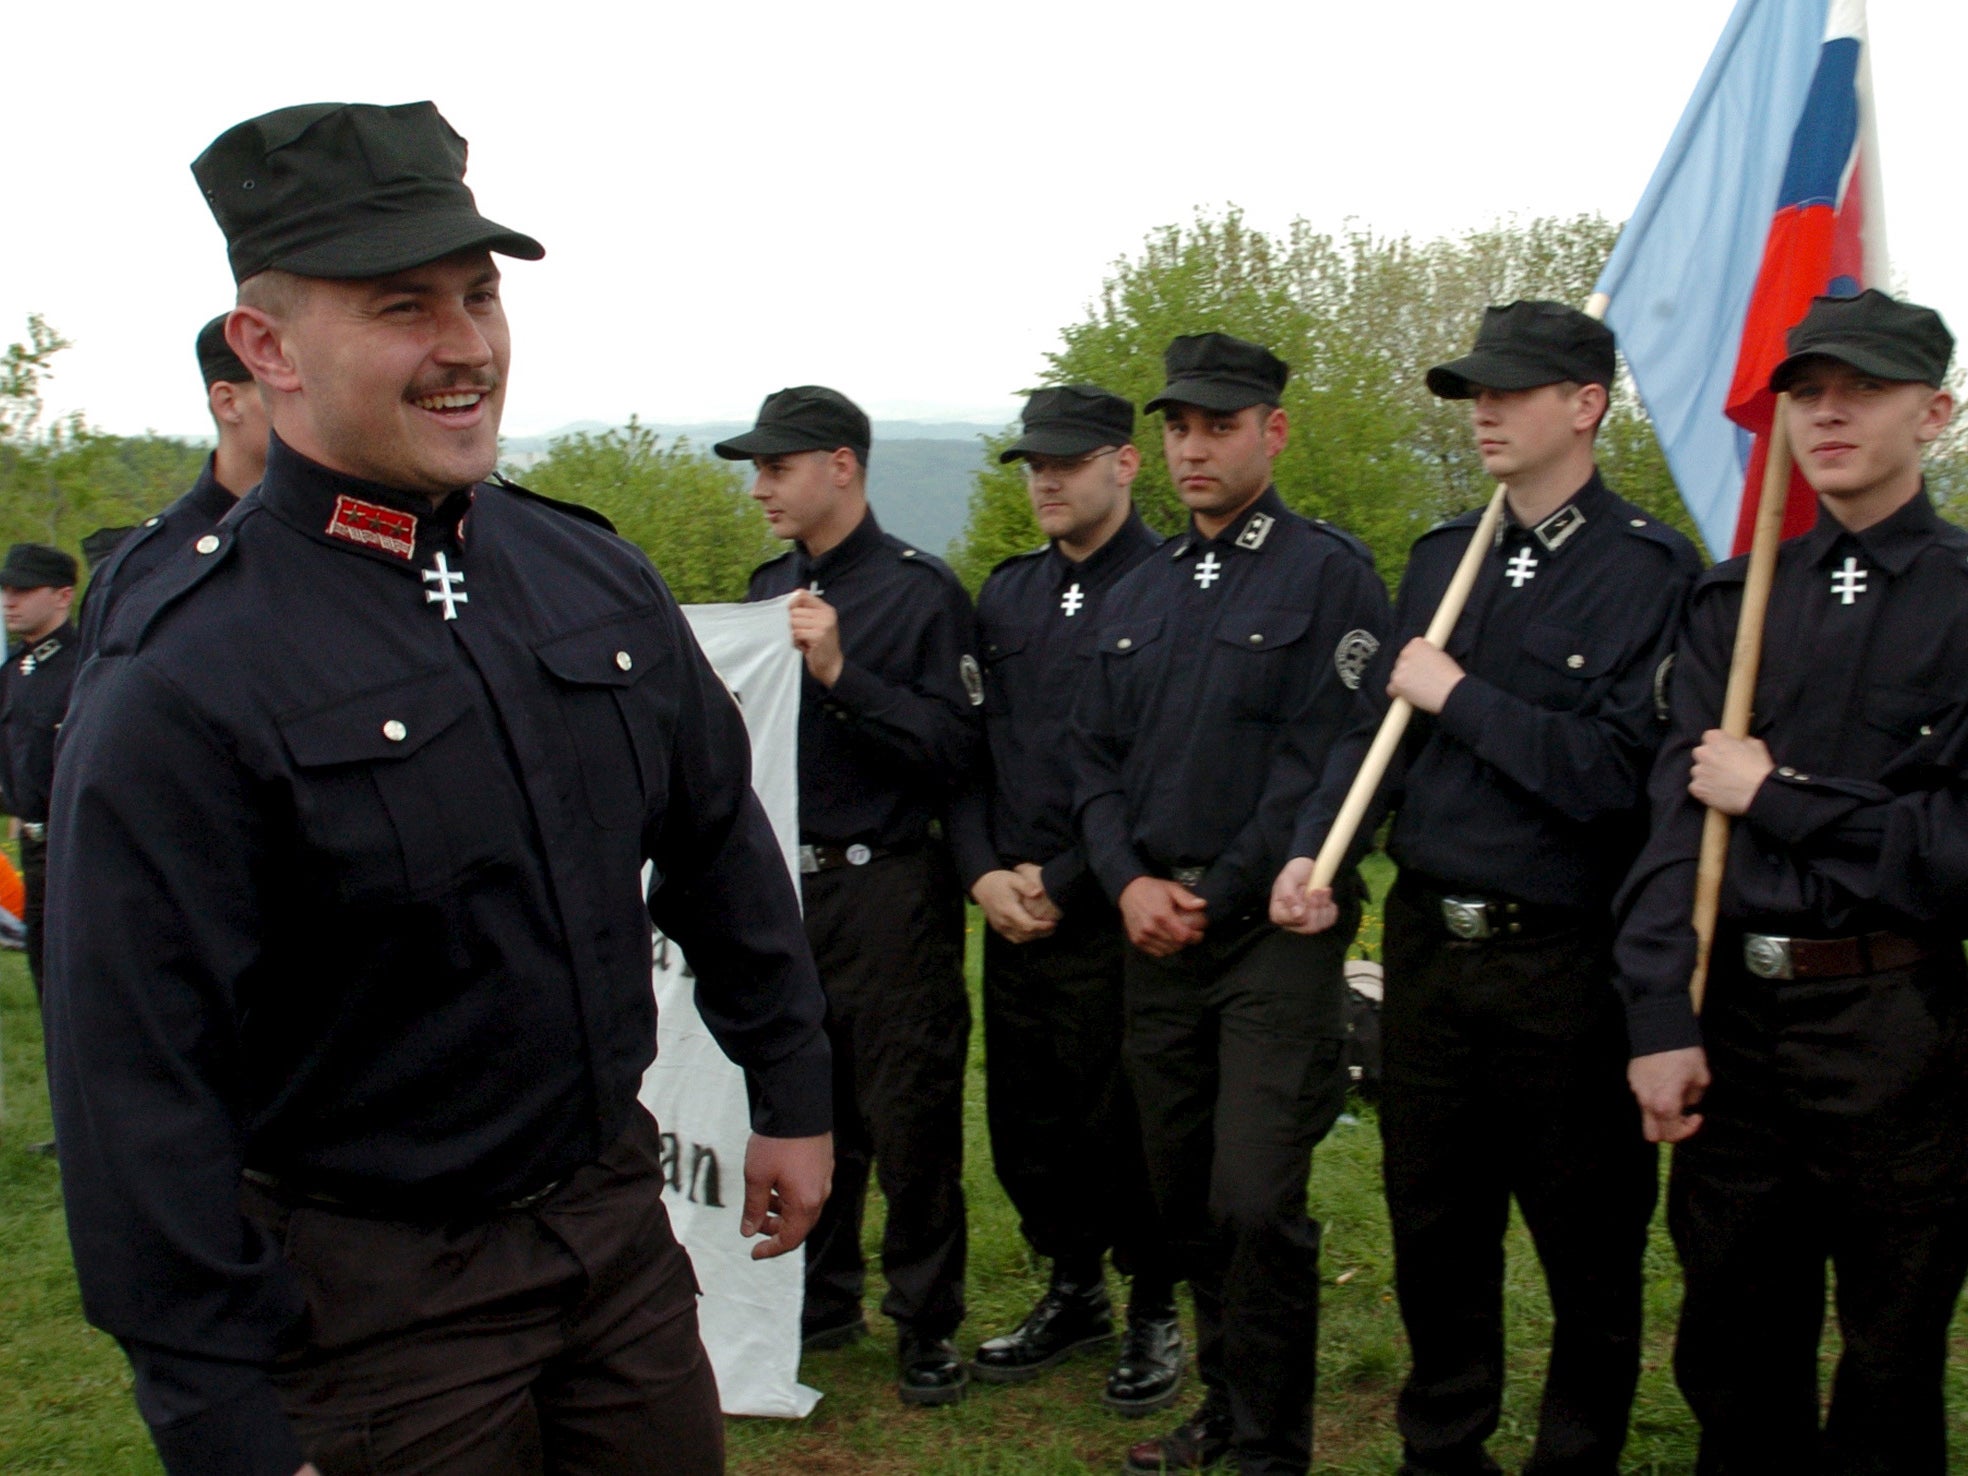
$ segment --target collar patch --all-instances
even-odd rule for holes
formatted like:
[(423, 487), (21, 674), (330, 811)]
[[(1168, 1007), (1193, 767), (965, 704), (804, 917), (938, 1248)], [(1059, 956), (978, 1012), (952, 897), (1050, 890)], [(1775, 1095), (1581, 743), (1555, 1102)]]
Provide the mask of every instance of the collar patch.
[(1555, 552), (1581, 529), (1587, 520), (1585, 514), (1574, 504), (1567, 504), (1538, 525), (1531, 531), (1548, 552)]
[(418, 520), (415, 515), (367, 502), (343, 494), (338, 496), (333, 513), (325, 531), (330, 536), (385, 552), (410, 562), (415, 555), (415, 538)]
[(1262, 547), (1276, 521), (1274, 517), (1260, 512), (1253, 514), (1235, 540), (1236, 546), (1255, 552)]

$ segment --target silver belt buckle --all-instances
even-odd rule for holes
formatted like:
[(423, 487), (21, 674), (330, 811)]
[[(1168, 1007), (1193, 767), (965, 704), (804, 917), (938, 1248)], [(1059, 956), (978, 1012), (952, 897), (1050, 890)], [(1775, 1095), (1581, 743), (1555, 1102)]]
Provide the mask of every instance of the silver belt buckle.
[(21, 833), (29, 839), (39, 842), (45, 839), (46, 827), (45, 822), (21, 822)]
[(802, 843), (799, 847), (799, 869), (802, 874), (816, 874), (821, 870), (817, 850), (814, 845)]
[(1444, 925), (1453, 937), (1466, 941), (1477, 941), (1489, 938), (1492, 934), (1489, 903), (1479, 900), (1444, 897), (1441, 903)]
[(1183, 886), (1192, 888), (1201, 881), (1208, 868), (1201, 866), (1191, 866), (1189, 867), (1171, 867), (1170, 872), (1171, 878)]
[(1791, 938), (1748, 933), (1743, 938), (1743, 958), (1745, 967), (1752, 976), (1768, 980), (1790, 980), (1795, 978)]

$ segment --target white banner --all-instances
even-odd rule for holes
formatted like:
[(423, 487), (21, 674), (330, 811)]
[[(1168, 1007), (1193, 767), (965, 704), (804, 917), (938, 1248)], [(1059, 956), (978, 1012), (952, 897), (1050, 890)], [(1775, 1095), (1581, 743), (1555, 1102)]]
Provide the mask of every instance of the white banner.
[[(669, 1183), (664, 1194), (677, 1237), (690, 1254), (703, 1294), (698, 1305), (702, 1337), (715, 1370), (725, 1414), (798, 1418), (809, 1413), (821, 1395), (798, 1382), (804, 1251), (755, 1262), (738, 1230), (744, 1195), (743, 1164), (751, 1126), (742, 1072), (725, 1057), (694, 1009), (693, 978), (675, 945), (659, 936), (653, 977), (659, 1017), (657, 1058), (639, 1094), (660, 1128)], [(685, 611), (702, 648), (741, 706), (753, 747), (753, 784), (779, 839), (791, 874), (797, 879), (797, 730), (803, 661), (788, 639), (787, 598), (762, 603), (688, 606)]]

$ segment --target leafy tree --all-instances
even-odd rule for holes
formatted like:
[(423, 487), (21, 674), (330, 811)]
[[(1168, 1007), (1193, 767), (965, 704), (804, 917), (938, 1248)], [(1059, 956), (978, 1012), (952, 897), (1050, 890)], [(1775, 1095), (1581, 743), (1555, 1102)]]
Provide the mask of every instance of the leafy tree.
[[(1235, 208), (1151, 233), (1137, 256), (1117, 261), (1083, 320), (1066, 326), (1040, 377), (1046, 385), (1091, 380), (1144, 404), (1163, 384), (1160, 352), (1177, 334), (1219, 330), (1266, 344), (1294, 367), (1284, 397), (1293, 435), (1276, 468), (1279, 492), (1296, 510), (1337, 523), (1367, 540), (1388, 578), (1397, 578), (1411, 540), (1438, 520), (1486, 501), (1493, 486), (1473, 452), (1464, 406), (1437, 401), (1424, 387), (1425, 370), (1468, 350), (1484, 306), (1528, 296), (1583, 303), (1617, 233), (1599, 216), (1512, 222), (1437, 240), (1379, 236), (1359, 226), (1326, 235), (1299, 221), (1278, 238), (1253, 230)], [(1621, 384), (1600, 437), (1600, 464), (1619, 491), (1685, 531), (1690, 525), (1630, 384)], [(978, 475), (967, 530), (955, 553), (960, 574), (974, 587), (997, 560), (1039, 541), (1016, 470), (992, 466)], [(1160, 453), (1157, 417), (1146, 417), (1136, 433), (1144, 461), (1135, 496), (1145, 518), (1166, 533), (1186, 518)]]
[(542, 495), (583, 504), (609, 517), (621, 534), (648, 553), (679, 600), (685, 603), (742, 600), (751, 570), (782, 548), (746, 491), (745, 479), (732, 465), (693, 449), (683, 437), (668, 442), (632, 417), (627, 427), (555, 438), (544, 457), (523, 468), (508, 467), (511, 478)]

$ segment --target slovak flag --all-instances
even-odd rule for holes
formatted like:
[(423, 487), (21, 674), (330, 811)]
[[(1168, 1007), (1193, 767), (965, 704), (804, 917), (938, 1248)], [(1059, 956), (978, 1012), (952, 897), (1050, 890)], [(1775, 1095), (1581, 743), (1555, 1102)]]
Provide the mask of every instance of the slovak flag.
[[(1886, 283), (1888, 271), (1863, 0), (1740, 0), (1659, 165), (1600, 278), (1594, 298), (1619, 340), (1685, 503), (1712, 554), (1740, 553), (1748, 547), (1774, 406), (1766, 382), (1785, 354), (1785, 337), (1818, 294), (1848, 295)], [(1815, 521), (1815, 499), (1800, 477), (1793, 477), (1784, 534), (1802, 531)]]

